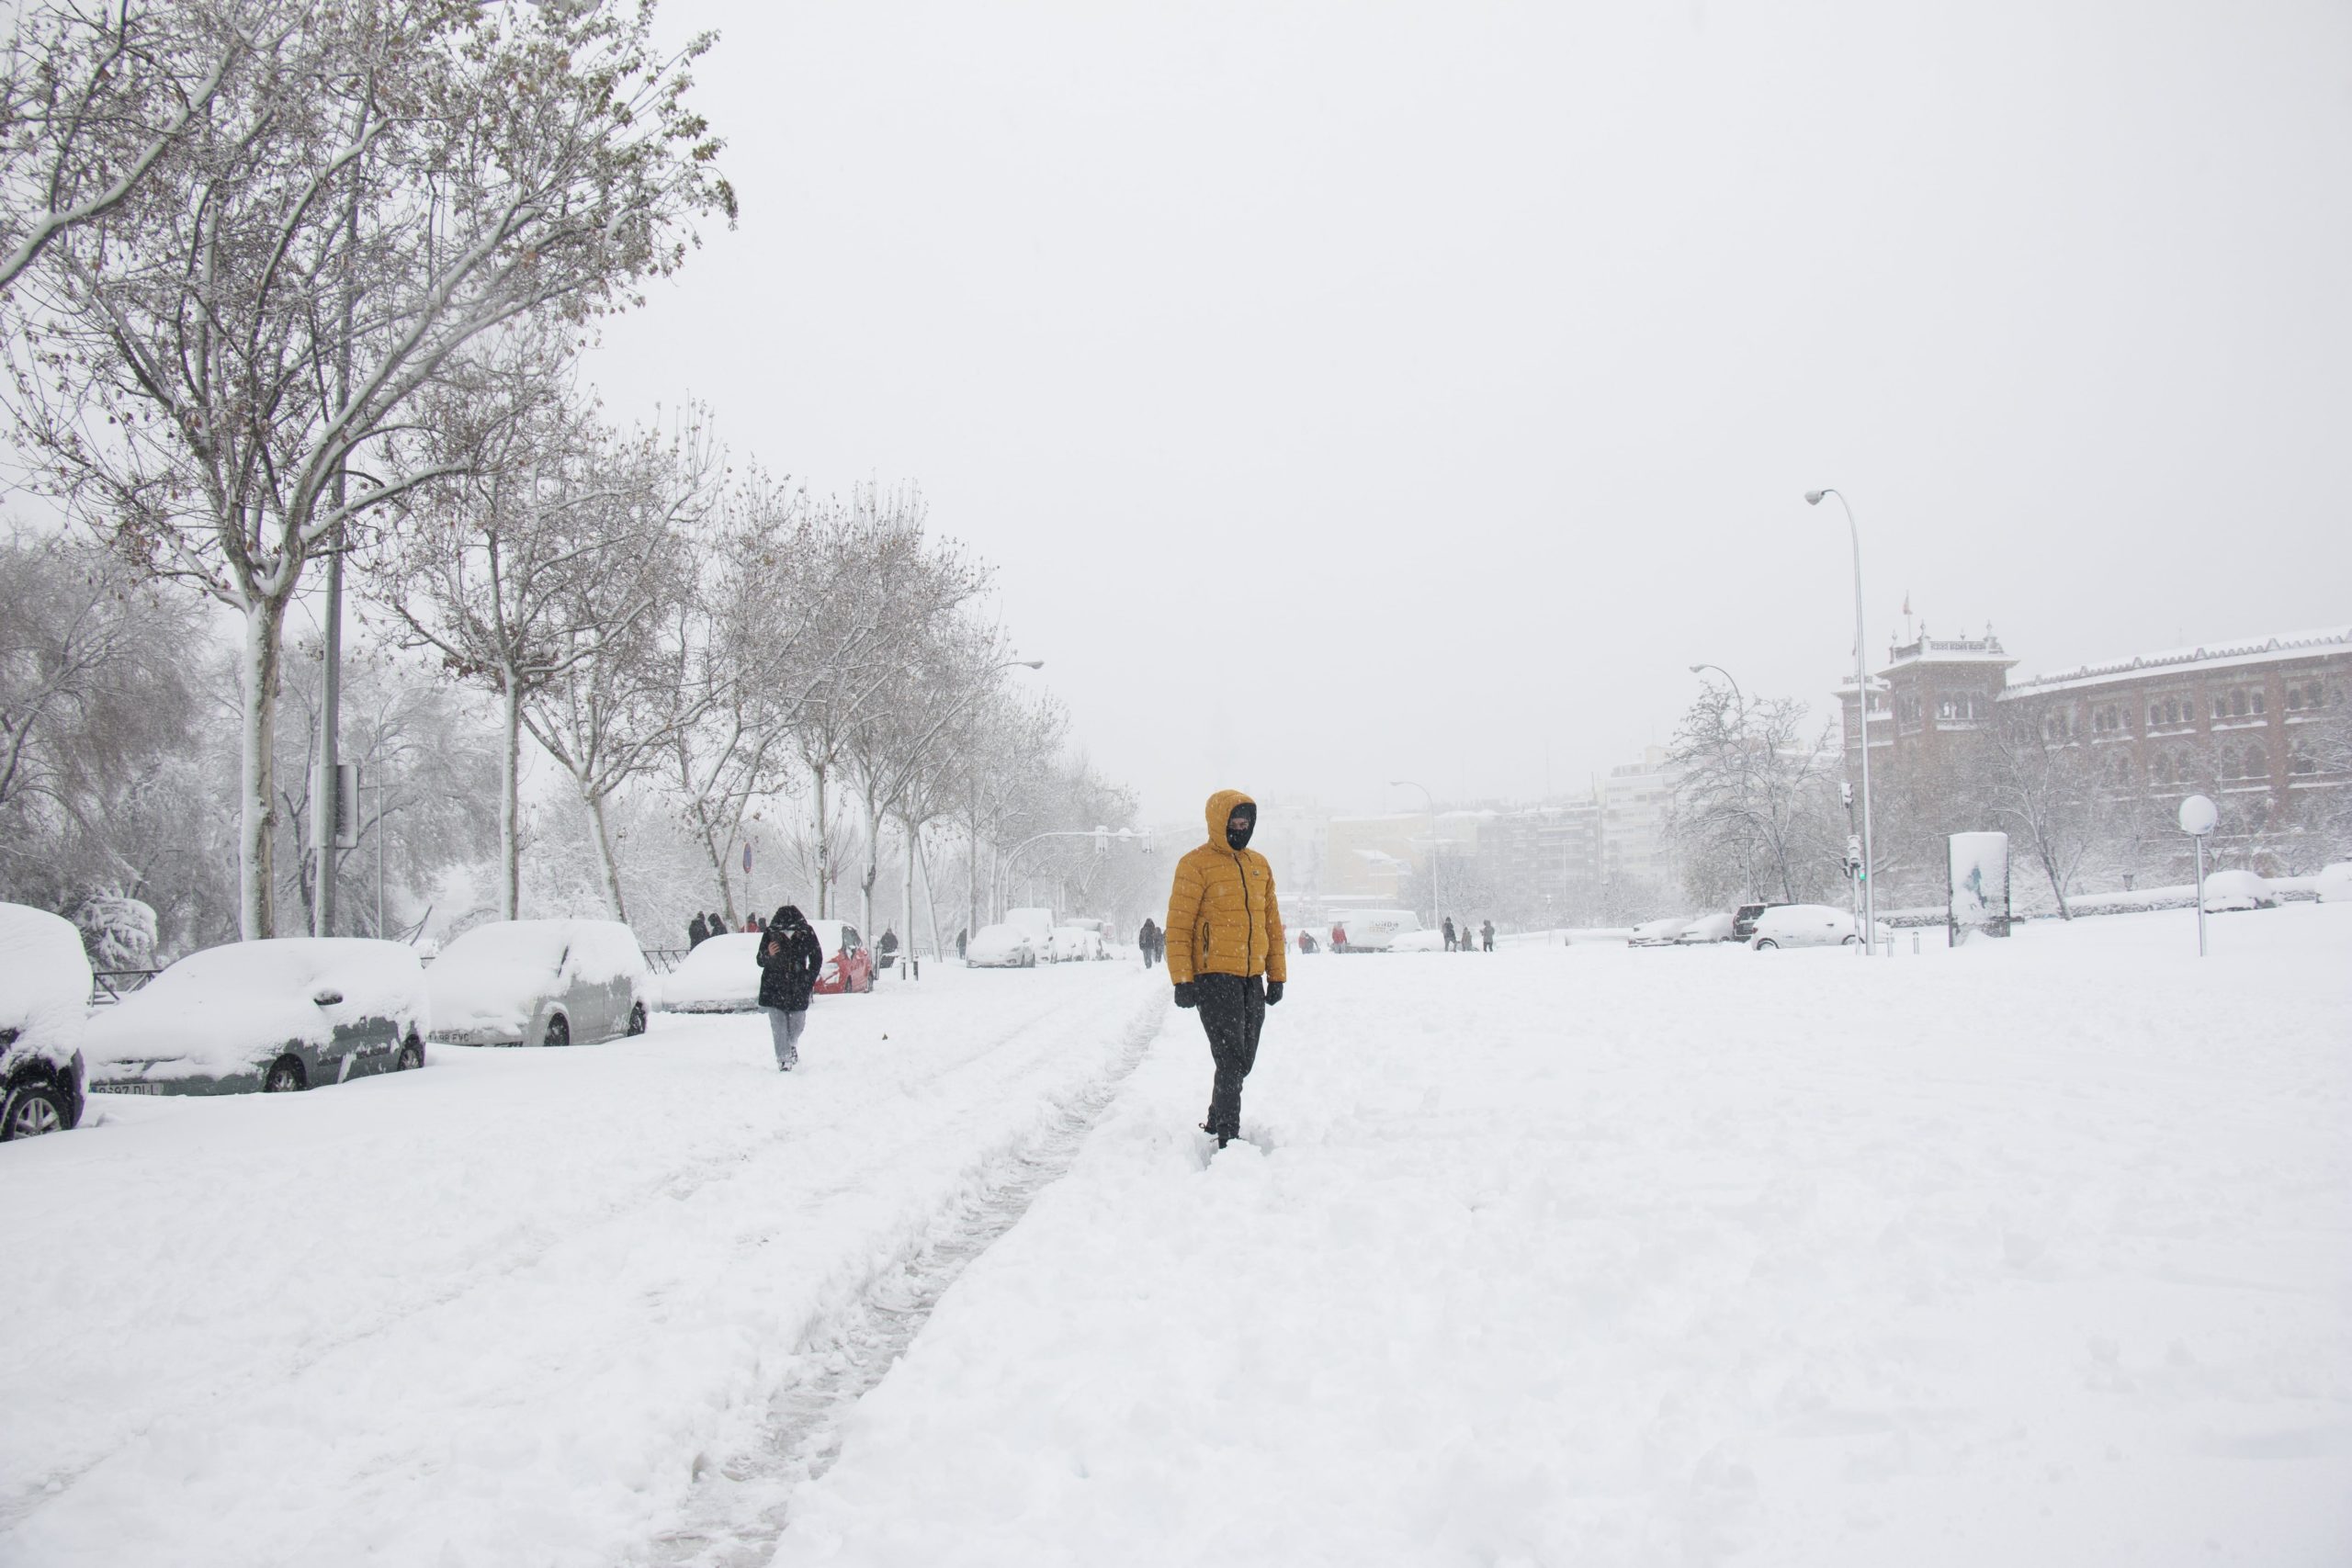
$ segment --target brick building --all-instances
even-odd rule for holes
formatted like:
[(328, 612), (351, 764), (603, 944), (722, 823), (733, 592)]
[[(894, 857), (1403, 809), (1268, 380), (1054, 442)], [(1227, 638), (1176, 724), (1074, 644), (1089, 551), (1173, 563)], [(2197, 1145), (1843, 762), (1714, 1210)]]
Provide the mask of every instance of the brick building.
[[(1989, 628), (1982, 637), (1931, 638), (1894, 646), (1874, 679), (1868, 723), (1873, 787), (1894, 821), (1908, 818), (1925, 835), (1984, 824), (1938, 820), (1966, 795), (1962, 782), (1989, 761), (1996, 725), (2025, 725), (2042, 745), (2068, 752), (2132, 823), (2123, 860), (2150, 871), (2170, 868), (2186, 848), (2170, 818), (2187, 794), (2206, 793), (2223, 807), (2216, 849), (2274, 874), (2304, 871), (2342, 853), (2352, 782), (2352, 626), (2138, 656), (2016, 680), (2009, 675), (2016, 663)], [(1850, 682), (1839, 688), (1849, 777), (1859, 775), (1856, 694)]]

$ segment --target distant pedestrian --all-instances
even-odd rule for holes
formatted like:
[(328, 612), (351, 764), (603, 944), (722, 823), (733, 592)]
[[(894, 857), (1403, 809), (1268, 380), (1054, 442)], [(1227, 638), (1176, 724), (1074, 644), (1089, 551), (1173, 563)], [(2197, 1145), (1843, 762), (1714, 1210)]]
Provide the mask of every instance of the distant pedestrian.
[(881, 967), (888, 968), (892, 966), (900, 945), (893, 929), (886, 927), (876, 946)]
[(1495, 929), (1490, 919), (1483, 921), (1480, 930), (1484, 952), (1491, 953), (1494, 950)]
[(1342, 953), (1346, 951), (1347, 934), (1343, 924), (1336, 922), (1330, 927), (1330, 939), (1331, 948), (1334, 953)]
[(1297, 938), (1300, 951), (1303, 955), (1312, 953), (1317, 950), (1312, 931), (1303, 929), (1298, 933)]
[(1159, 931), (1155, 921), (1148, 916), (1138, 930), (1136, 940), (1139, 950), (1148, 969), (1156, 965), (1159, 956)]
[(756, 932), (762, 930), (761, 922), (756, 915), (748, 916), (743, 929), (746, 933)]
[(1215, 1063), (1214, 1089), (1204, 1131), (1214, 1135), (1220, 1148), (1239, 1135), (1240, 1089), (1254, 1063), (1266, 1009), (1283, 999), (1287, 951), (1272, 872), (1264, 855), (1248, 848), (1258, 816), (1255, 801), (1238, 791), (1222, 790), (1210, 796), (1205, 811), (1208, 840), (1184, 855), (1174, 870), (1166, 924), (1168, 971), (1178, 1008), (1198, 1007)]
[(730, 928), (727, 919), (721, 913), (714, 911), (707, 915), (706, 922), (706, 940), (728, 933)]
[(1456, 931), (1453, 918), (1449, 916), (1444, 918), (1442, 928), (1445, 951), (1452, 952), (1456, 951)]
[(710, 934), (707, 921), (704, 915), (698, 912), (693, 918), (688, 928), (688, 947), (690, 951), (699, 946)]
[(768, 1016), (778, 1069), (790, 1072), (797, 1064), (797, 1042), (803, 1031), (814, 985), (824, 960), (820, 942), (795, 906), (780, 906), (763, 932), (756, 958), (763, 971), (757, 1000)]

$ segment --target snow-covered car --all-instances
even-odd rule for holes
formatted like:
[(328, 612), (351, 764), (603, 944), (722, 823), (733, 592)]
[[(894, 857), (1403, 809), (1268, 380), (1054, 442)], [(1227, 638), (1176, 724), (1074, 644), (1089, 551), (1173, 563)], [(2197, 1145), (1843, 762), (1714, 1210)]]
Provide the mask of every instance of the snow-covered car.
[[(1792, 904), (1770, 907), (1760, 913), (1747, 945), (1757, 950), (1826, 945), (1852, 945), (1860, 942), (1860, 926), (1851, 911), (1824, 905)], [(1878, 933), (1881, 942), (1891, 942), (1891, 933), (1882, 923)]]
[(1739, 905), (1733, 915), (1732, 940), (1747, 942), (1752, 940), (1756, 933), (1758, 922), (1766, 911), (1789, 906), (1769, 902), (1752, 902)]
[(92, 987), (91, 971), (78, 928), (58, 915), (22, 905), (0, 902), (0, 1141), (72, 1129), (79, 1122), (85, 1089), (85, 1064), (82, 1048)]
[(580, 919), (549, 919), (493, 922), (476, 927), (451, 941), (428, 971), (434, 1038), (459, 1044), (541, 1044), (554, 1046), (593, 1043), (645, 1032), (651, 984), (650, 969), (632, 931), (618, 921)]
[(818, 937), (825, 958), (813, 989), (816, 994), (827, 995), (873, 991), (876, 969), (874, 956), (856, 930), (841, 920), (818, 919), (808, 922)]
[(83, 1043), (95, 1092), (204, 1094), (294, 1090), (424, 1066), (431, 1011), (424, 972), (413, 949), (400, 942), (359, 938), (286, 938), (237, 942), (201, 951), (182, 959), (90, 1022)]
[(2209, 873), (2204, 883), (2204, 908), (2207, 913), (2243, 911), (2274, 907), (2278, 899), (2265, 878), (2249, 870), (2231, 869)]
[(1736, 916), (1730, 913), (1714, 913), (1693, 917), (1674, 938), (1676, 945), (1696, 945), (1724, 942), (1733, 940)]
[(1054, 929), (1048, 943), (1048, 959), (1056, 963), (1101, 960), (1108, 956), (1107, 946), (1099, 931), (1083, 926), (1063, 925)]
[(730, 933), (710, 938), (695, 947), (661, 983), (661, 1006), (667, 1010), (687, 1012), (742, 1011), (757, 1009), (757, 995), (763, 973), (757, 963), (759, 933)]
[[(1385, 952), (1395, 948), (1399, 938), (1423, 930), (1415, 911), (1401, 909), (1364, 909), (1345, 913), (1333, 923), (1346, 933), (1346, 942), (1337, 950), (1347, 953)], [(1442, 935), (1437, 946), (1442, 948)]]
[(2313, 879), (2318, 900), (2324, 903), (2342, 902), (2352, 903), (2352, 862), (2340, 862), (2324, 867)]
[(966, 961), (968, 966), (988, 967), (1034, 967), (1038, 961), (1039, 950), (1035, 936), (1027, 930), (1006, 924), (994, 924), (983, 928), (971, 938), (967, 945)]
[(1690, 923), (1686, 918), (1669, 917), (1645, 921), (1633, 928), (1626, 942), (1629, 947), (1653, 947), (1672, 945)]
[(1445, 938), (1441, 931), (1413, 931), (1392, 936), (1383, 952), (1400, 953), (1445, 952)]

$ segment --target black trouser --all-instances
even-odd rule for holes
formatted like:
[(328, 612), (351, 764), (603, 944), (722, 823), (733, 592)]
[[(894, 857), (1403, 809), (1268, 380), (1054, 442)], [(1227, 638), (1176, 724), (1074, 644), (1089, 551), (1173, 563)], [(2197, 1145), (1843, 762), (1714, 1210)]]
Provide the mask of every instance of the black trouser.
[(1214, 1089), (1206, 1126), (1221, 1145), (1238, 1135), (1241, 1088), (1254, 1063), (1265, 1013), (1264, 984), (1261, 976), (1246, 977), (1223, 974), (1200, 974), (1194, 979), (1195, 1002), (1210, 1044), (1216, 1067)]

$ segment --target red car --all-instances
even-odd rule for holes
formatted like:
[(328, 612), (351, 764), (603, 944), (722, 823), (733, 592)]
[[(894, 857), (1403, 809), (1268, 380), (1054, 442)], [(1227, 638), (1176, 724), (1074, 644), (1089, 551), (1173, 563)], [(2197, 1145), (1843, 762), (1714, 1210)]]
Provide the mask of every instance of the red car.
[(876, 967), (873, 955), (854, 928), (836, 919), (816, 919), (809, 921), (824, 953), (824, 961), (813, 989), (818, 994), (840, 994), (847, 992), (870, 992), (874, 988)]

